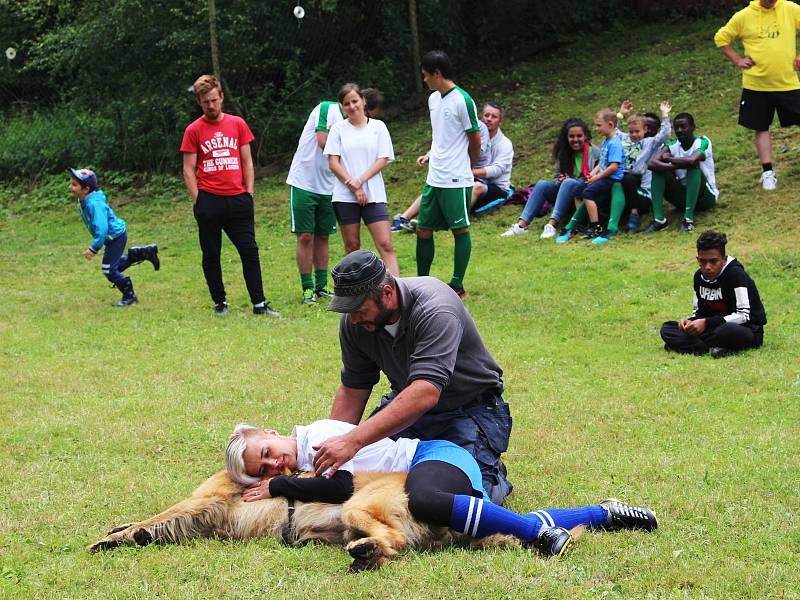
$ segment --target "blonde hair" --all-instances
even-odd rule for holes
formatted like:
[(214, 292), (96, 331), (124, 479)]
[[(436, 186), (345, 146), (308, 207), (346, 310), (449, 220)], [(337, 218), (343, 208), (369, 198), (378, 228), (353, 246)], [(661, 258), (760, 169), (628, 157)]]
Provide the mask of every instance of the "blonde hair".
[(601, 119), (602, 121), (607, 122), (612, 122), (616, 124), (617, 120), (616, 111), (610, 108), (604, 108), (597, 112), (597, 117)]
[(245, 468), (243, 455), (247, 445), (247, 437), (260, 430), (253, 426), (243, 423), (239, 423), (234, 429), (230, 437), (225, 453), (225, 462), (228, 475), (231, 480), (242, 485), (250, 485), (260, 482), (259, 478), (248, 475)]
[(193, 90), (198, 101), (200, 101), (201, 97), (216, 88), (222, 94), (222, 86), (220, 81), (213, 75), (205, 74), (207, 75), (202, 75), (193, 83)]
[(637, 114), (632, 116), (627, 119), (628, 126), (635, 124), (639, 124), (642, 128), (646, 129), (646, 124), (645, 117)]

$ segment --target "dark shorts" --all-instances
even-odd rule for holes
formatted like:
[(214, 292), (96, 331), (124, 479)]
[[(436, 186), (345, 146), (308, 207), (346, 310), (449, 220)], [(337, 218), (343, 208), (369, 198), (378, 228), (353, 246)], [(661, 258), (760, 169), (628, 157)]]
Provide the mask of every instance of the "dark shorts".
[(504, 198), (508, 195), (508, 191), (492, 183), (481, 182), (487, 187), (486, 191), (478, 199), (472, 207), (473, 211), (497, 199)]
[(363, 206), (356, 203), (333, 201), (333, 207), (337, 221), (342, 225), (358, 224), (363, 218), (364, 224), (368, 225), (380, 221), (390, 221), (386, 202), (369, 203)]
[(772, 123), (776, 110), (778, 115), (781, 126), (800, 125), (800, 90), (782, 91), (771, 92), (767, 91), (758, 91), (743, 89), (740, 103), (739, 124), (744, 127), (757, 131), (767, 131)]

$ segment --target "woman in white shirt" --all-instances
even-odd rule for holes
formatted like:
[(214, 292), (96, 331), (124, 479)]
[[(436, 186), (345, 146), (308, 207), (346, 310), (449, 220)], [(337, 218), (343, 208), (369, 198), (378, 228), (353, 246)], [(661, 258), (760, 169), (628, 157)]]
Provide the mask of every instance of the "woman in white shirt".
[(347, 253), (360, 249), (360, 223), (363, 218), (388, 270), (395, 276), (399, 276), (399, 267), (392, 242), (385, 187), (381, 171), (388, 163), (395, 159), (390, 134), (382, 121), (368, 117), (365, 112), (365, 98), (357, 84), (347, 83), (341, 89), (337, 96), (346, 116), (346, 120), (335, 124), (331, 129), (323, 153), (328, 156), (330, 168), (336, 177), (332, 198), (334, 209)]

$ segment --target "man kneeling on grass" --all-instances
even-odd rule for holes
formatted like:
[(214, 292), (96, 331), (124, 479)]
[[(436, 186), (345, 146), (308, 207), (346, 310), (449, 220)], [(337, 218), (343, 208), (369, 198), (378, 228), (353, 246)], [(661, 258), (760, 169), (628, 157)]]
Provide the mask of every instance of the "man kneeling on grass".
[(710, 352), (715, 359), (744, 349), (761, 347), (763, 340), (763, 327), (768, 320), (755, 283), (745, 271), (743, 266), (734, 257), (726, 255), (726, 234), (710, 230), (702, 233), (697, 239), (697, 260), (699, 267), (694, 276), (694, 312), (688, 319), (665, 322), (660, 331), (666, 350), (702, 355)]
[(355, 425), (337, 420), (321, 420), (306, 426), (296, 425), (290, 436), (283, 436), (274, 431), (239, 424), (230, 437), (225, 458), (228, 475), (234, 482), (249, 486), (242, 494), (245, 503), (280, 496), (305, 502), (313, 501), (339, 503), (346, 501), (353, 493), (353, 474), (360, 471), (408, 472), (405, 487), (410, 512), (416, 520), (437, 527), (445, 527), (476, 538), (497, 534), (508, 534), (517, 537), (525, 547), (533, 547), (546, 556), (562, 557), (571, 547), (573, 540), (569, 530), (579, 526), (607, 530), (630, 529), (652, 530), (657, 528), (656, 516), (649, 510), (609, 499), (593, 505), (569, 509), (547, 509), (521, 515), (492, 503), (483, 486), (481, 471), (475, 458), (464, 449), (448, 441), (399, 438), (395, 440), (384, 438), (361, 448), (353, 457), (335, 470), (329, 469), (318, 477), (300, 478), (289, 476), (294, 471), (314, 471), (315, 450), (330, 437), (343, 435), (353, 430)]

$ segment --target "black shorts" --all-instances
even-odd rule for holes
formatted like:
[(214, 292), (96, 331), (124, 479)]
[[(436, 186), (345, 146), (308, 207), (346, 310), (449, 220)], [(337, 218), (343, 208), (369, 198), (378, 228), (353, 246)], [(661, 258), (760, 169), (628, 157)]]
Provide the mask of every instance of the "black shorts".
[(472, 210), (476, 210), (481, 207), (495, 200), (506, 197), (508, 195), (508, 191), (492, 183), (487, 183), (483, 181), (479, 181), (486, 186), (486, 190), (482, 196), (478, 199), (472, 208)]
[(781, 126), (800, 125), (800, 89), (787, 91), (758, 91), (743, 89), (740, 103), (739, 124), (744, 127), (757, 131), (768, 131), (777, 109), (778, 116)]
[(363, 206), (357, 203), (334, 201), (332, 203), (336, 218), (340, 225), (358, 224), (363, 218), (364, 224), (368, 225), (380, 221), (389, 221), (387, 203), (383, 202), (369, 203)]

